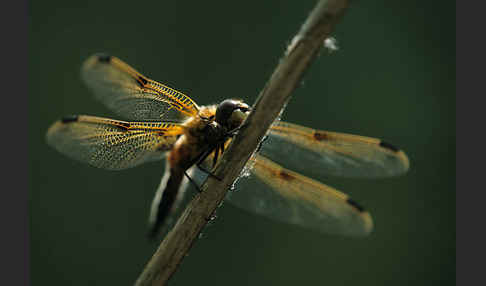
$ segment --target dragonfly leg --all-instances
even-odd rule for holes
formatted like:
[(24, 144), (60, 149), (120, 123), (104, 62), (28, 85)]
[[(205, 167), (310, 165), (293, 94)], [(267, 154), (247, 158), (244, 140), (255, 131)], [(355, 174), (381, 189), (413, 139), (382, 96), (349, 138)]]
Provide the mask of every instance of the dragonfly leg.
[[(202, 154), (201, 155), (195, 164), (200, 170), (212, 177), (220, 181), (223, 179), (215, 175), (212, 171), (207, 169), (202, 165), (204, 161), (209, 155), (211, 152), (215, 150), (215, 148), (210, 148)], [(217, 146), (216, 149), (220, 147), (218, 146)], [(217, 156), (216, 154), (215, 157)]]
[(231, 138), (235, 136), (241, 129), (246, 128), (246, 125), (247, 127), (248, 123), (243, 123), (243, 124), (227, 132), (226, 135), (229, 138)]
[(187, 172), (188, 171), (184, 171), (184, 174), (188, 179), (195, 187), (198, 192), (201, 193), (202, 191), (202, 190), (199, 186), (190, 176)]
[(214, 150), (213, 164), (212, 168), (214, 169), (215, 166), (217, 162), (219, 155), (220, 151), (219, 153), (220, 149), (218, 145)]
[(222, 178), (219, 177), (215, 175), (212, 171), (205, 168), (202, 164), (202, 162), (195, 165), (200, 169), (200, 170), (212, 177), (218, 180), (218, 181), (222, 181)]

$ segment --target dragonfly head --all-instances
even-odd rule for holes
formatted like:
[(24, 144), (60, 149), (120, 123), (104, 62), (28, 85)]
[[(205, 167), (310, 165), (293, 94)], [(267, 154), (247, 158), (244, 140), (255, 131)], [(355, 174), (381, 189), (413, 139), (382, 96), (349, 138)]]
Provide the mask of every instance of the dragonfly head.
[(234, 99), (226, 99), (218, 105), (216, 112), (216, 119), (215, 117), (216, 122), (225, 127), (231, 130), (241, 125), (241, 124), (250, 112), (251, 108), (247, 104), (240, 100)]

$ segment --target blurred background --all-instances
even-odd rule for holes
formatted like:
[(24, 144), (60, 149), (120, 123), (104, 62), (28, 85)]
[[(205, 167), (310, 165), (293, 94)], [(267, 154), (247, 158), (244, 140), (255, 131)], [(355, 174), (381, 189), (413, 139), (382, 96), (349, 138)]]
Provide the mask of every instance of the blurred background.
[[(335, 236), (284, 224), (251, 214), (226, 203), (217, 211), (217, 219), (205, 229), (171, 281), (171, 285), (209, 284), (220, 285), (392, 285), (455, 285), (455, 160), (456, 140), (455, 113), (455, 1), (437, 3), (418, 1), (354, 1), (332, 35), (338, 40), (339, 51), (329, 54), (323, 52), (307, 73), (301, 85), (295, 92), (283, 115), (284, 120), (315, 128), (381, 138), (398, 146), (407, 152), (411, 163), (410, 171), (402, 177), (373, 180), (329, 178), (326, 183), (350, 195), (368, 209), (374, 218), (375, 230), (369, 237), (360, 239)], [(82, 62), (93, 53), (106, 52), (121, 58), (147, 76), (184, 92), (200, 104), (216, 103), (228, 97), (243, 98), (252, 104), (277, 64), (287, 45), (314, 6), (315, 1), (136, 1), (31, 1), (29, 7), (29, 182), (31, 285), (132, 285), (159, 244), (147, 242), (145, 237), (147, 216), (153, 195), (163, 173), (164, 162), (151, 163), (132, 169), (115, 172), (96, 169), (69, 159), (45, 144), (45, 133), (50, 124), (64, 115), (79, 114), (116, 117), (91, 95), (80, 79), (79, 70)]]

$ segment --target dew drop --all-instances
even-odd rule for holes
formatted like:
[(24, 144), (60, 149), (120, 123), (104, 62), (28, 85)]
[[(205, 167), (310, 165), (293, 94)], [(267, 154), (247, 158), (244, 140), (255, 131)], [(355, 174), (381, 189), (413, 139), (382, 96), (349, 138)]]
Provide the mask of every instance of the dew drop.
[(324, 40), (324, 46), (328, 51), (330, 53), (337, 51), (339, 48), (337, 42), (337, 40), (333, 37), (329, 37)]

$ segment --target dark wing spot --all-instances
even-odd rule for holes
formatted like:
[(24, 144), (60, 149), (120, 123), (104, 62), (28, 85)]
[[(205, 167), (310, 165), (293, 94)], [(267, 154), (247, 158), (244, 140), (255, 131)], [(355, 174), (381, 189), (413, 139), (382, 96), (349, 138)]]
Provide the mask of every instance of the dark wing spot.
[(69, 115), (71, 116), (66, 116), (61, 119), (62, 123), (66, 123), (75, 122), (78, 120), (78, 116), (76, 115)]
[(355, 208), (360, 212), (364, 212), (366, 210), (363, 207), (356, 202), (350, 198), (349, 198), (345, 201), (349, 204)]
[(148, 83), (147, 79), (146, 79), (141, 76), (138, 77), (139, 82), (143, 84), (144, 85), (146, 85)]
[(329, 136), (328, 135), (324, 133), (314, 132), (314, 139), (316, 139), (318, 141), (329, 140)]
[(281, 178), (286, 181), (290, 181), (294, 179), (294, 177), (290, 174), (284, 171), (280, 171), (278, 175)]
[(104, 63), (109, 63), (111, 60), (111, 56), (107, 54), (101, 53), (99, 54), (97, 54), (98, 60), (99, 62)]
[(389, 143), (384, 141), (381, 141), (379, 145), (380, 146), (384, 148), (388, 149), (395, 152), (398, 152), (400, 149)]

